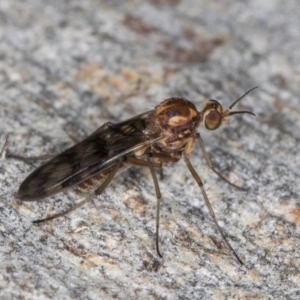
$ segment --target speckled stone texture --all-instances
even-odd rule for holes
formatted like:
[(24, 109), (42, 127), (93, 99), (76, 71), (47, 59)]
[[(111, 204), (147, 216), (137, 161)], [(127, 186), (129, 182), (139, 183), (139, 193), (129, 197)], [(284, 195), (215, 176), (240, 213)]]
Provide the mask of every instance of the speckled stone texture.
[(41, 225), (33, 225), (31, 221), (64, 210), (84, 197), (75, 190), (38, 202), (18, 204), (14, 195), (22, 181), (40, 162), (28, 163), (2, 157), (0, 164), (0, 299), (300, 299), (300, 214), (299, 183), (300, 157), (299, 153), (300, 131), (300, 4), (299, 0), (277, 1), (146, 0), (142, 1), (91, 0), (53, 1), (31, 0), (0, 0), (0, 149), (9, 135), (9, 152), (29, 156), (59, 153), (74, 143), (70, 137), (83, 137), (108, 121), (117, 122), (151, 109), (167, 97), (178, 96), (192, 100), (200, 110), (207, 98), (217, 99), (226, 107), (251, 87), (260, 85), (236, 107), (255, 112), (256, 116), (244, 115), (232, 117), (231, 124), (213, 132), (199, 128), (213, 163), (221, 173), (248, 191), (241, 191), (227, 184), (210, 171), (197, 145), (190, 159), (202, 178), (221, 227), (244, 262), (244, 266), (240, 266), (224, 243), (211, 219), (199, 189), (182, 161), (164, 170), (164, 179), (160, 183), (162, 194), (160, 243), (163, 259), (158, 258), (155, 249), (155, 220), (156, 198), (149, 170), (135, 167), (118, 176), (100, 197), (64, 217)]

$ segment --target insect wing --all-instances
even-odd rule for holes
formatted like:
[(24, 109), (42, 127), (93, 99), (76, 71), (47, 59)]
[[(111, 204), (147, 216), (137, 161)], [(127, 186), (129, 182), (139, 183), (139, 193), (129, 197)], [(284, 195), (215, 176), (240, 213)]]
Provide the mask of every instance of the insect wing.
[(149, 113), (148, 112), (118, 124), (106, 123), (83, 141), (66, 150), (43, 165), (38, 168), (27, 177), (20, 186), (17, 197), (21, 200), (26, 201), (35, 201), (53, 195), (82, 182), (101, 172), (105, 171), (113, 167), (116, 161), (123, 158), (141, 146), (150, 144), (157, 140), (157, 136), (145, 134), (145, 119)]

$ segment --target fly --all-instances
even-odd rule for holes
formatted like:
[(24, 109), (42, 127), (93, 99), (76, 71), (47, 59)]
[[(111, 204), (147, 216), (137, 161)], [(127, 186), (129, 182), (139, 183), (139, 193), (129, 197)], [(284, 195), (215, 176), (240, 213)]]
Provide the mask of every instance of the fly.
[(32, 221), (36, 224), (58, 218), (90, 201), (96, 196), (101, 194), (117, 173), (133, 165), (149, 167), (153, 180), (157, 199), (156, 220), (156, 250), (158, 255), (162, 257), (159, 247), (159, 222), (161, 198), (161, 194), (154, 168), (161, 168), (170, 163), (174, 163), (183, 158), (190, 172), (199, 186), (211, 216), (221, 236), (240, 264), (244, 264), (228, 241), (216, 218), (200, 177), (195, 170), (188, 158), (192, 151), (197, 139), (206, 161), (211, 170), (228, 183), (232, 184), (213, 167), (200, 135), (197, 130), (201, 123), (209, 130), (215, 130), (223, 124), (228, 123), (228, 117), (237, 114), (250, 114), (255, 116), (251, 111), (231, 111), (231, 109), (255, 87), (248, 91), (234, 102), (224, 112), (220, 103), (215, 100), (208, 100), (203, 109), (199, 112), (192, 102), (182, 98), (168, 98), (152, 110), (134, 117), (118, 124), (106, 123), (84, 140), (51, 159), (31, 173), (21, 184), (16, 197), (22, 201), (38, 201), (78, 185), (80, 190), (88, 190), (92, 187), (95, 187), (93, 192), (87, 198), (65, 211), (43, 219)]

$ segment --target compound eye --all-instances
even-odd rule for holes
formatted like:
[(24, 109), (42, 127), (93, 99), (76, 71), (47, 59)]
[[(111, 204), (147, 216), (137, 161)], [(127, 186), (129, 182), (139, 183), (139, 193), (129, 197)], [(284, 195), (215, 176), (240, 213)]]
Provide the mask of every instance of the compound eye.
[(218, 128), (221, 125), (222, 121), (222, 116), (218, 111), (214, 110), (213, 110), (209, 112), (208, 113), (205, 117), (204, 121), (205, 127), (209, 130), (214, 130)]
[(203, 115), (204, 123), (205, 127), (209, 130), (214, 130), (218, 128), (222, 123), (223, 116), (223, 112), (221, 104), (217, 101), (212, 99), (210, 99), (207, 103), (203, 111)]

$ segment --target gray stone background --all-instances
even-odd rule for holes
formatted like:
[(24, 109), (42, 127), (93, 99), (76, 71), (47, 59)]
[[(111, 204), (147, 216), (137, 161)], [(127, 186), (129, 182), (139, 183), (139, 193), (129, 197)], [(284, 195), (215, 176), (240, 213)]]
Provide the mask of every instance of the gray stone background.
[(215, 166), (236, 184), (248, 188), (247, 192), (241, 191), (220, 180), (208, 168), (198, 147), (191, 156), (191, 160), (205, 183), (205, 187), (220, 224), (245, 264), (241, 267), (224, 244), (211, 219), (198, 188), (183, 162), (166, 168), (164, 180), (160, 182), (163, 199), (161, 211), (161, 250), (164, 256), (160, 260), (155, 251), (155, 217), (156, 197), (148, 169), (133, 168), (117, 177), (102, 196), (65, 217), (37, 226), (30, 221), (64, 210), (83, 198), (75, 190), (38, 202), (18, 204), (14, 196), (21, 182), (39, 163), (30, 164), (2, 157), (0, 168), (0, 270), (0, 299), (300, 299), (299, 253), (300, 243), (299, 171), (300, 111), (299, 105), (300, 85), (300, 3), (296, 0), (282, 1), (276, 0), (226, 1), (196, 0), (157, 0), (137, 1), (96, 0), (75, 1), (0, 0), (0, 142), (2, 146), (9, 133), (9, 152), (29, 156), (58, 153), (74, 143), (70, 137), (88, 134), (105, 122), (123, 120), (150, 109), (167, 97), (179, 96), (191, 99), (200, 110), (207, 98), (219, 99), (225, 108), (252, 86), (261, 86), (242, 101), (236, 109), (252, 110), (257, 116), (244, 115), (232, 117), (231, 125), (210, 133), (200, 128), (205, 144)]

